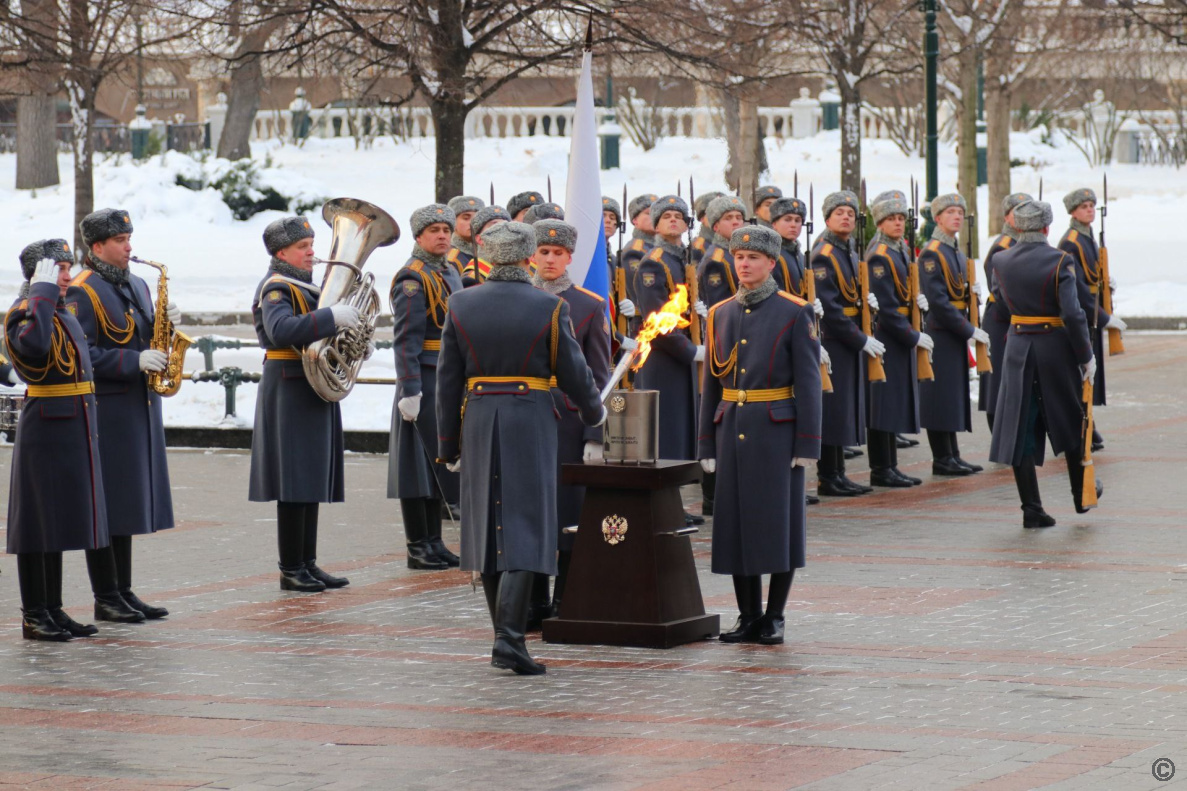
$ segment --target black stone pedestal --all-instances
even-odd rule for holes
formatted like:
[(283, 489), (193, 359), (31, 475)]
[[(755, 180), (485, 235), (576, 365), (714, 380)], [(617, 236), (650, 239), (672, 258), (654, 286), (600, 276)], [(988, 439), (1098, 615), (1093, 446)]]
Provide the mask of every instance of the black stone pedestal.
[(667, 648), (719, 635), (719, 615), (706, 615), (696, 571), (679, 486), (699, 480), (700, 470), (698, 462), (662, 460), (653, 465), (630, 465), (595, 463), (563, 465), (563, 483), (586, 486), (586, 493), (560, 613), (543, 623), (542, 637), (548, 642)]

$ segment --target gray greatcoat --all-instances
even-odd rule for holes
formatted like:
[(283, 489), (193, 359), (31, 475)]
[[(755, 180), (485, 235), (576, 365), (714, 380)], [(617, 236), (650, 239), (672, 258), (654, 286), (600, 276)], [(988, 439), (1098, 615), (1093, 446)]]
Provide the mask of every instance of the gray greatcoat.
[[(561, 415), (558, 427), (557, 474), (557, 525), (559, 550), (571, 551), (576, 536), (558, 532), (564, 527), (578, 524), (585, 493), (584, 487), (560, 484), (561, 464), (582, 462), (585, 442), (603, 442), (603, 430), (601, 426), (587, 426), (581, 420), (577, 404), (558, 387), (553, 387), (551, 391), (555, 409)], [(567, 302), (577, 342), (592, 373), (595, 386), (600, 392), (610, 378), (610, 334), (605, 301), (598, 295), (574, 284), (557, 295)]]
[(991, 461), (1007, 464), (1019, 464), (1025, 455), (1033, 454), (1038, 465), (1044, 460), (1044, 435), (1049, 437), (1054, 454), (1081, 452), (1083, 415), (1080, 365), (1086, 364), (1093, 355), (1086, 316), (1077, 296), (1073, 258), (1051, 246), (1038, 234), (1041, 241), (1022, 241), (994, 258), (994, 276), (996, 303), (1012, 317), (1032, 317), (1059, 318), (1064, 326), (1055, 321), (1013, 325), (1007, 339), (990, 450)]
[(920, 334), (912, 328), (909, 313), (913, 297), (911, 293), (908, 264), (904, 253), (880, 243), (869, 252), (868, 260), (870, 286), (879, 304), (874, 336), (886, 346), (883, 359), (886, 382), (868, 384), (869, 414), (869, 428), (890, 433), (919, 433), (918, 377), (916, 348)]
[(920, 254), (918, 260), (921, 288), (930, 305), (924, 329), (935, 341), (932, 356), (934, 380), (920, 383), (920, 423), (924, 429), (946, 432), (971, 432), (971, 402), (969, 388), (969, 342), (974, 330), (967, 314), (968, 292), (965, 257), (952, 246), (933, 238)]
[(437, 373), (438, 446), (442, 461), (461, 460), (461, 570), (489, 573), (520, 570), (556, 575), (557, 538), (553, 517), (556, 512), (557, 414), (547, 381), (555, 375), (559, 387), (575, 404), (584, 424), (599, 423), (603, 410), (593, 378), (573, 334), (567, 302), (533, 287), (530, 280), (505, 280), (496, 266), (485, 283), (453, 295), (444, 329)]
[(822, 236), (814, 246), (811, 261), (817, 296), (823, 307), (821, 343), (830, 355), (833, 392), (823, 395), (822, 443), (831, 446), (849, 446), (865, 444), (866, 431), (865, 383), (866, 376), (862, 350), (867, 338), (858, 325), (860, 298), (856, 258), (847, 244), (840, 248)]
[(1104, 327), (1112, 316), (1103, 310), (1103, 297), (1100, 292), (1102, 274), (1099, 259), (1099, 250), (1091, 230), (1083, 231), (1070, 228), (1060, 240), (1059, 248), (1068, 253), (1076, 265), (1076, 284), (1078, 299), (1087, 319), (1098, 366), (1095, 374), (1093, 395), (1094, 405), (1106, 405), (1105, 357), (1107, 358)]
[[(389, 296), (394, 318), (394, 351), (397, 382), (392, 412), (389, 454), (387, 497), (392, 498), (443, 498), (448, 502), (457, 503), (459, 494), (458, 474), (450, 472), (438, 462), (436, 413), (437, 369), (441, 337), (450, 296), (463, 289), (462, 277), (451, 265), (437, 270), (415, 256), (395, 274)], [(403, 419), (396, 405), (401, 398), (422, 395), (421, 406), (414, 426)]]
[(155, 314), (151, 294), (145, 281), (130, 272), (126, 282), (115, 284), (105, 279), (97, 270), (87, 268), (72, 281), (65, 298), (67, 309), (75, 313), (87, 339), (95, 379), (100, 449), (108, 523), (111, 536), (126, 536), (149, 533), (175, 526), (166, 453), (161, 396), (148, 388), (146, 374), (139, 369), (140, 352), (151, 347)]
[(806, 299), (807, 290), (804, 278), (806, 265), (804, 254), (797, 244), (794, 248), (784, 242), (772, 274), (780, 290), (795, 296)]
[[(819, 459), (822, 392), (818, 348), (812, 305), (778, 290), (757, 303), (744, 305), (735, 298), (713, 306), (707, 324), (707, 361), (703, 378), (698, 457), (717, 459), (712, 542), (712, 572), (721, 574), (748, 575), (780, 573), (805, 566), (805, 468), (791, 466), (792, 458)], [(722, 400), (723, 388), (753, 390), (793, 387), (793, 397), (774, 401), (741, 403)]]
[[(109, 545), (95, 398), (94, 394), (25, 398), (19, 419), (12, 453), (7, 526), (7, 551), (11, 553), (36, 553), (100, 548)], [(14, 365), (24, 381), (38, 385), (65, 385), (94, 381), (86, 337), (74, 316), (59, 304), (59, 290), (56, 284), (39, 283), (31, 287), (29, 297), (16, 302), (5, 317), (5, 337)]]
[(714, 243), (708, 247), (697, 265), (697, 275), (700, 300), (707, 306), (712, 306), (733, 296), (737, 290), (737, 276), (734, 268), (733, 257), (726, 242), (724, 247)]
[[(659, 450), (661, 458), (676, 460), (692, 460), (696, 453), (696, 367), (694, 363), (696, 348), (687, 328), (674, 330), (653, 340), (650, 355), (635, 377), (635, 389), (659, 391)], [(662, 246), (654, 248), (642, 262), (635, 274), (636, 300), (640, 316), (644, 317), (661, 308), (676, 292), (676, 286), (686, 284), (683, 258)]]
[(994, 292), (995, 287), (992, 278), (992, 261), (997, 254), (1012, 247), (1016, 243), (1010, 235), (1002, 234), (992, 244), (984, 259), (985, 287), (990, 295), (982, 315), (981, 326), (990, 337), (989, 355), (993, 371), (980, 374), (978, 401), (978, 409), (991, 415), (995, 413), (998, 390), (1000, 382), (1000, 371), (1004, 363), (1005, 346), (1009, 329), (1008, 315), (1006, 311), (998, 309)]
[[(343, 430), (339, 403), (322, 400), (307, 381), (301, 360), (266, 359), (258, 391), (252, 446), (249, 500), (257, 502), (278, 501), (294, 503), (340, 502), (344, 500)], [(330, 308), (316, 308), (320, 288), (270, 271), (258, 287), (251, 307), (258, 340), (264, 351), (298, 351), (317, 340), (333, 336), (336, 330)]]

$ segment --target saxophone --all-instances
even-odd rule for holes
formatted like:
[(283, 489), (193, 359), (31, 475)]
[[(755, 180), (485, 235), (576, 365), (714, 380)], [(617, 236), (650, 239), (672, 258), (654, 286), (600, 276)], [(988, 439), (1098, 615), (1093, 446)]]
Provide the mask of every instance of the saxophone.
[(130, 261), (153, 267), (159, 271), (158, 289), (152, 340), (149, 348), (165, 353), (167, 360), (164, 370), (157, 372), (147, 372), (147, 385), (155, 392), (165, 397), (174, 396), (178, 391), (182, 381), (182, 374), (186, 352), (193, 342), (192, 338), (176, 330), (165, 309), (169, 302), (167, 272), (166, 266), (158, 262), (143, 259), (132, 256)]

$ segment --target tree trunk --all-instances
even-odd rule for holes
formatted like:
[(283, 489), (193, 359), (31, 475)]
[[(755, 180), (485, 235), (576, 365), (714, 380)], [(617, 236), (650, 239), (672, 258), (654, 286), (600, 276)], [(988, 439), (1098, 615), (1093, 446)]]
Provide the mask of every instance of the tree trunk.
[[(738, 194), (748, 206), (757, 189), (760, 172), (760, 165), (758, 155), (762, 142), (759, 134), (757, 104), (756, 98), (748, 94), (738, 97), (739, 117), (739, 162), (737, 188)], [(754, 207), (750, 206), (752, 213)]]
[[(958, 143), (958, 180), (957, 189), (964, 198), (968, 206), (967, 215), (977, 214), (977, 157), (976, 134), (977, 102), (977, 50), (971, 43), (959, 54), (961, 98), (960, 107)], [(971, 234), (973, 255), (978, 255), (978, 235), (975, 231)]]
[(232, 160), (251, 158), (250, 139), (254, 121), (260, 107), (260, 98), (265, 86), (260, 56), (256, 53), (263, 49), (273, 32), (279, 27), (281, 20), (277, 19), (252, 28), (242, 40), (236, 50), (230, 73), (230, 85), (226, 117), (216, 156)]
[(430, 100), (430, 108), (436, 135), (436, 157), (435, 190), (437, 203), (445, 203), (464, 192), (464, 170), (465, 124), (468, 113), (463, 95), (449, 94), (443, 98)]
[(19, 97), (17, 103), (17, 127), (16, 144), (17, 154), (16, 189), (36, 189), (60, 184), (57, 157), (56, 134), (56, 98), (51, 94), (39, 94)]
[(1011, 127), (1010, 108), (1010, 89), (1008, 84), (1001, 84), (997, 78), (986, 82), (987, 160), (989, 233), (995, 235), (1000, 233), (1004, 220), (1000, 210), (1003, 200), (1011, 193), (1010, 150), (1009, 136)]
[(74, 242), (76, 250), (85, 251), (79, 228), (80, 221), (94, 210), (93, 161), (93, 143), (91, 137), (93, 121), (94, 90), (80, 81), (67, 78), (66, 87), (70, 104), (72, 128), (73, 167), (75, 183), (74, 194)]
[(840, 177), (841, 189), (859, 193), (861, 177), (861, 139), (860, 116), (861, 95), (859, 87), (850, 85), (843, 75), (837, 80), (840, 97), (840, 118), (841, 154), (840, 158), (841, 172)]
[(724, 177), (729, 190), (735, 190), (741, 179), (743, 158), (739, 144), (741, 140), (740, 102), (736, 94), (725, 90), (718, 91), (723, 112), (724, 130), (727, 143), (727, 161), (724, 173)]

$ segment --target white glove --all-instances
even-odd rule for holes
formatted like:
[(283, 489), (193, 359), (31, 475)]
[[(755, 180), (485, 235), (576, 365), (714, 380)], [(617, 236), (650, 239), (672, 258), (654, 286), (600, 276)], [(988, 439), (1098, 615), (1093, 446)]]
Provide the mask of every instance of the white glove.
[(697, 314), (701, 316), (702, 319), (706, 318), (708, 313), (708, 307), (699, 299), (693, 304), (693, 308)]
[(1082, 381), (1089, 381), (1094, 379), (1098, 364), (1094, 355), (1087, 364), (1081, 366), (1081, 373)]
[(9, 370), (8, 376), (8, 380), (10, 384), (15, 385), (19, 384), (21, 380), (15, 369), (15, 368)]
[(356, 328), (360, 322), (360, 317), (359, 310), (353, 306), (344, 304), (336, 304), (330, 307), (336, 328), (340, 330)]
[(716, 470), (716, 459), (700, 459), (700, 465), (703, 471), (708, 474), (713, 474)]
[(930, 352), (934, 349), (934, 341), (931, 336), (926, 333), (920, 332), (918, 341), (917, 342), (917, 346), (921, 347)]
[(638, 347), (638, 342), (632, 338), (624, 336), (620, 342), (620, 348), (628, 352), (634, 352)]
[(172, 324), (176, 324), (180, 323), (181, 317), (181, 312), (174, 302), (170, 301), (166, 307), (166, 313), (169, 320)]
[(826, 366), (826, 370), (831, 374), (832, 372), (831, 357), (825, 348), (821, 345), (820, 350), (820, 362)]
[(872, 292), (867, 295), (867, 303), (872, 310), (877, 311), (879, 310), (879, 305), (878, 301), (876, 297)]
[(584, 443), (583, 456), (583, 461), (586, 462), (603, 460), (603, 447), (602, 442), (588, 441)]
[(159, 372), (164, 370), (167, 362), (167, 356), (164, 352), (153, 349), (147, 349), (140, 352), (138, 363), (140, 371)]
[(1127, 328), (1127, 324), (1114, 314), (1106, 324), (1106, 328), (1119, 330), (1124, 332)]
[(400, 398), (397, 403), (397, 408), (404, 420), (410, 422), (415, 422), (419, 415), (421, 404), (422, 394)]
[(810, 465), (813, 460), (805, 458), (792, 458), (791, 463), (791, 467), (806, 467)]
[(694, 357), (694, 362), (703, 362), (705, 358), (705, 347), (702, 345), (697, 345)]
[(877, 357), (883, 354), (885, 350), (884, 344), (872, 336), (868, 336), (862, 350), (864, 352), (871, 357)]
[(1117, 282), (1114, 277), (1110, 277), (1109, 282), (1110, 290), (1114, 292), (1118, 291), (1117, 290)]
[(444, 465), (448, 471), (454, 473), (459, 473), (461, 466), (461, 460), (460, 458), (453, 462), (448, 462)]
[(369, 341), (366, 350), (364, 354), (364, 361), (369, 360), (372, 356), (376, 350), (374, 342)]
[(980, 281), (972, 283), (971, 288), (973, 292), (980, 300), (983, 296), (983, 287)]
[(40, 283), (48, 283), (56, 285), (57, 281), (59, 267), (52, 259), (46, 258), (39, 261), (29, 282), (33, 285)]
[(973, 341), (984, 344), (988, 346), (990, 342), (990, 337), (984, 329), (978, 327), (974, 329), (972, 336)]
[(816, 298), (813, 303), (813, 309), (815, 313), (818, 318), (822, 318), (824, 315), (824, 311), (823, 306), (819, 298)]
[(916, 297), (916, 304), (920, 310), (925, 312), (929, 310), (929, 305), (928, 301), (926, 297), (923, 293), (919, 293)]
[(633, 302), (629, 299), (624, 298), (618, 302), (618, 309), (621, 314), (629, 318), (635, 316), (637, 311)]

